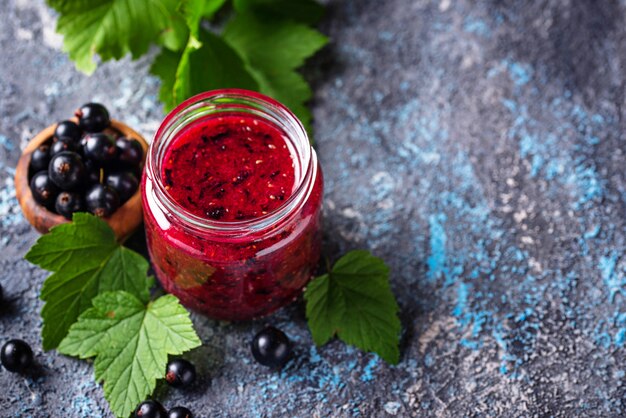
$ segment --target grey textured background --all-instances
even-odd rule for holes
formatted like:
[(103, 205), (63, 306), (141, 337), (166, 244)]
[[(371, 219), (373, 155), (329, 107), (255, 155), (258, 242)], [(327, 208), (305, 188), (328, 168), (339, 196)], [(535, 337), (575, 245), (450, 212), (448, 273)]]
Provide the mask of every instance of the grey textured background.
[[(306, 327), (301, 303), (260, 322), (231, 325), (193, 316), (205, 346), (191, 355), (204, 376), (193, 391), (185, 393), (159, 388), (158, 397), (167, 405), (186, 404), (200, 417), (375, 417), (398, 416), (479, 417), (617, 417), (626, 415), (625, 394), (626, 290), (626, 155), (624, 103), (626, 44), (626, 5), (624, 1), (332, 0), (321, 29), (333, 39), (331, 45), (309, 63), (306, 72), (315, 89), (314, 109), (317, 148), (325, 173), (326, 250), (331, 259), (351, 248), (369, 248), (392, 267), (392, 284), (403, 312), (402, 362), (395, 368), (336, 341), (316, 350)], [(146, 74), (149, 61), (106, 63), (91, 78), (74, 71), (54, 33), (54, 17), (41, 1), (5, 0), (0, 6), (0, 168), (1, 282), (12, 301), (0, 313), (0, 338), (21, 337), (33, 344), (42, 374), (25, 379), (0, 370), (0, 417), (110, 417), (100, 389), (93, 381), (90, 364), (40, 350), (38, 292), (46, 274), (20, 259), (38, 236), (23, 219), (16, 204), (11, 177), (22, 146), (40, 129), (67, 116), (80, 103), (96, 99), (149, 138), (163, 117), (156, 96), (158, 81)], [(264, 322), (280, 326), (295, 340), (297, 356), (281, 373), (271, 373), (251, 361), (246, 344)]]

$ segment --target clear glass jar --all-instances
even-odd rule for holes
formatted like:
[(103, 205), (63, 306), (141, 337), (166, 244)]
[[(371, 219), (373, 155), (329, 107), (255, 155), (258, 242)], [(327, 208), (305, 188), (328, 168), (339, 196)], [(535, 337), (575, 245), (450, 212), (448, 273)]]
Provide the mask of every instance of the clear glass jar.
[[(148, 248), (156, 275), (165, 290), (177, 296), (184, 305), (216, 319), (231, 320), (246, 320), (266, 315), (296, 299), (312, 276), (319, 260), (321, 241), (320, 223), (323, 188), (322, 172), (303, 126), (285, 106), (261, 94), (243, 90), (227, 89), (207, 92), (190, 98), (168, 114), (158, 130), (148, 152), (142, 183), (144, 217)], [(162, 170), (163, 160), (167, 150), (185, 128), (224, 115), (244, 115), (248, 118), (257, 118), (279, 129), (289, 147), (294, 171), (294, 185), (292, 193), (282, 204), (272, 211), (259, 217), (240, 221), (222, 221), (196, 215), (179, 204), (170, 194)]]

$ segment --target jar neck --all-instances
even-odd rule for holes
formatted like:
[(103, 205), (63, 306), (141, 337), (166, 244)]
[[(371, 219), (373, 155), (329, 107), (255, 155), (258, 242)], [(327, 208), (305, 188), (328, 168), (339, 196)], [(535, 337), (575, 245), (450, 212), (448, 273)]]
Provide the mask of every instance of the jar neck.
[[(303, 204), (310, 193), (317, 174), (317, 161), (315, 153), (312, 149), (305, 129), (293, 113), (280, 103), (259, 93), (237, 89), (224, 89), (206, 92), (188, 99), (168, 114), (158, 130), (148, 152), (146, 163), (146, 174), (152, 184), (152, 190), (156, 202), (164, 212), (169, 214), (177, 224), (192, 230), (228, 236), (239, 236), (271, 230), (289, 218)], [(162, 172), (162, 166), (166, 152), (182, 130), (194, 123), (213, 116), (218, 117), (225, 114), (252, 116), (276, 126), (285, 133), (285, 140), (293, 156), (294, 166), (294, 187), (291, 196), (280, 206), (273, 211), (256, 218), (240, 221), (219, 221), (198, 216), (180, 205), (167, 190)]]

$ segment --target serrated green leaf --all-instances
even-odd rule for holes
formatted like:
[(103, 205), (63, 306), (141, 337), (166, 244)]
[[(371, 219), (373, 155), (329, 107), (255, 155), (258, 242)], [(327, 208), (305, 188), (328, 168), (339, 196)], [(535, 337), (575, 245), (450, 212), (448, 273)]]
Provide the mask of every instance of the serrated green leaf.
[(270, 73), (277, 68), (285, 70), (299, 68), (304, 61), (327, 43), (327, 37), (307, 26), (283, 19), (272, 19), (262, 20), (251, 14), (240, 13), (228, 23), (223, 35), (225, 40), (237, 50), (248, 64), (266, 72)]
[(399, 360), (399, 338), (401, 326), (397, 313), (398, 305), (390, 289), (388, 280), (389, 270), (384, 262), (367, 251), (360, 250), (350, 252), (337, 261), (330, 272), (313, 280), (308, 286), (304, 294), (308, 323), (314, 340), (317, 345), (323, 345), (336, 334), (343, 341), (366, 351), (374, 352), (391, 364), (397, 364)]
[(151, 67), (152, 74), (158, 75), (162, 81), (160, 93), (161, 100), (164, 104), (165, 110), (169, 111), (181, 102), (194, 95), (205, 91), (222, 88), (239, 88), (253, 90), (258, 90), (258, 85), (249, 73), (241, 59), (234, 50), (219, 37), (203, 29), (199, 33), (199, 39), (192, 38), (182, 55), (163, 50)]
[(48, 4), (60, 14), (57, 24), (57, 32), (64, 35), (64, 49), (75, 63), (78, 69), (88, 74), (92, 73), (96, 67), (93, 57), (97, 53), (103, 61), (121, 58), (129, 52), (134, 59), (145, 53), (152, 42), (163, 32), (171, 29), (175, 25), (174, 20), (178, 18), (176, 10), (177, 0), (47, 0)]
[(198, 39), (202, 46), (189, 44), (183, 53), (177, 70), (173, 93), (174, 99), (177, 104), (196, 94), (206, 91), (221, 88), (240, 88), (254, 90), (258, 89), (257, 84), (246, 69), (241, 59), (234, 50), (219, 37), (205, 30), (200, 30)]
[(233, 3), (235, 9), (239, 12), (251, 12), (263, 17), (281, 17), (295, 20), (302, 23), (313, 24), (317, 22), (324, 14), (324, 7), (314, 0), (234, 0)]
[(114, 233), (105, 221), (86, 213), (75, 213), (72, 222), (53, 227), (49, 233), (41, 236), (25, 256), (26, 260), (54, 273), (47, 278), (43, 285), (40, 297), (46, 302), (42, 310), (43, 325), (42, 334), (44, 349), (48, 350), (56, 347), (65, 336), (69, 328), (76, 320), (80, 314), (91, 306), (91, 300), (100, 292), (114, 290), (127, 290), (146, 302), (149, 298), (149, 289), (152, 284), (152, 279), (146, 276), (148, 262), (140, 255), (119, 245), (116, 241)]
[(150, 69), (150, 73), (160, 78), (159, 100), (163, 103), (165, 111), (167, 112), (174, 108), (177, 104), (174, 99), (173, 93), (174, 85), (176, 78), (176, 73), (180, 60), (182, 56), (182, 52), (174, 52), (167, 49), (162, 49), (160, 53), (155, 59)]
[(199, 346), (201, 342), (195, 332), (188, 313), (173, 295), (163, 296), (145, 306), (143, 302), (132, 294), (122, 291), (102, 293), (93, 299), (93, 307), (82, 314), (57, 349), (63, 354), (85, 358), (96, 357), (94, 364), (96, 381), (104, 381), (104, 393), (113, 413), (120, 417), (127, 417), (137, 405), (153, 392), (157, 379), (164, 377), (168, 355), (177, 355)]
[(312, 93), (308, 84), (304, 79), (301, 74), (291, 70), (287, 70), (281, 73), (277, 72), (270, 77), (264, 73), (251, 68), (250, 71), (259, 83), (259, 90), (265, 94), (278, 100), (289, 108), (298, 118), (302, 123), (305, 128), (309, 129), (312, 117), (308, 108), (304, 103), (311, 99)]
[(180, 2), (178, 10), (184, 17), (187, 23), (187, 25), (193, 36), (197, 38), (199, 37), (199, 32), (200, 22), (202, 18), (210, 20), (218, 10), (222, 7), (226, 0), (180, 0)]
[(294, 70), (303, 65), (304, 61), (327, 43), (327, 38), (317, 31), (305, 25), (284, 19), (272, 18), (262, 19), (250, 13), (239, 13), (230, 21), (225, 29), (223, 37), (239, 54), (243, 59), (248, 69), (258, 83), (261, 92), (270, 96), (281, 102), (291, 109), (301, 120), (308, 129), (310, 114), (304, 105), (311, 97), (311, 91), (303, 78)]
[(179, 12), (172, 15), (170, 26), (162, 31), (159, 36), (157, 41), (158, 43), (171, 51), (180, 51), (184, 49), (190, 34), (190, 31), (184, 15), (183, 17)]

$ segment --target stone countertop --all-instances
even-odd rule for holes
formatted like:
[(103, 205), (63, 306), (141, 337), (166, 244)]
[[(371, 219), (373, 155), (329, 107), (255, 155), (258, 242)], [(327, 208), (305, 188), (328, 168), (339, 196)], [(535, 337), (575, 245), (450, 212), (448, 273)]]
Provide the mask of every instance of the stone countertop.
[[(159, 395), (166, 405), (186, 404), (200, 417), (618, 417), (626, 415), (624, 379), (626, 375), (626, 161), (625, 116), (626, 2), (620, 1), (335, 0), (320, 27), (333, 42), (308, 65), (306, 72), (314, 87), (315, 138), (325, 174), (325, 249), (332, 259), (352, 248), (369, 248), (392, 267), (392, 287), (400, 302), (403, 327), (401, 363), (396, 368), (336, 341), (318, 349), (312, 344), (300, 302), (261, 322), (228, 325), (193, 315), (204, 346), (193, 354), (203, 377), (195, 389), (186, 393), (160, 388)], [(38, 293), (46, 274), (21, 259), (38, 236), (21, 216), (15, 197), (12, 178), (20, 150), (32, 135), (52, 122), (66, 118), (78, 104), (91, 100), (100, 101), (149, 138), (164, 115), (156, 98), (159, 81), (147, 75), (149, 59), (106, 63), (91, 78), (77, 72), (62, 50), (54, 30), (55, 18), (42, 1), (6, 0), (0, 6), (0, 208), (2, 284), (11, 301), (0, 316), (0, 337), (29, 340), (43, 372), (36, 378), (22, 378), (0, 370), (0, 415), (4, 417), (110, 417), (100, 387), (93, 382), (91, 364), (41, 350)], [(281, 373), (272, 373), (250, 360), (248, 341), (267, 322), (284, 329), (295, 343), (296, 357)]]

